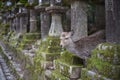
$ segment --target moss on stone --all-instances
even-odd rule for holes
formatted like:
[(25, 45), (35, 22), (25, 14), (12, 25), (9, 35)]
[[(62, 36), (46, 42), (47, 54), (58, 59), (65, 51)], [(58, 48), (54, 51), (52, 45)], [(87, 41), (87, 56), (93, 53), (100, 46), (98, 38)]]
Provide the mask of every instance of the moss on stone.
[(75, 55), (71, 53), (66, 50), (65, 49), (62, 53), (61, 51), (60, 59), (61, 61), (71, 65), (79, 65), (83, 64), (83, 63), (82, 59), (81, 59)]
[(72, 78), (79, 78), (80, 76), (81, 68), (84, 66), (80, 65), (79, 66), (77, 65), (70, 65), (66, 63), (62, 62), (58, 60), (56, 60), (55, 59), (54, 64), (55, 69), (59, 71), (59, 72), (67, 77)]
[(58, 53), (49, 53), (41, 52), (41, 56), (42, 56), (44, 60), (48, 61), (52, 61), (58, 58), (59, 58), (60, 54)]
[(70, 78), (66, 77), (60, 73), (58, 72), (60, 71), (55, 70), (52, 72), (51, 79), (52, 80), (70, 80), (68, 79)]
[[(91, 64), (88, 64), (87, 67), (89, 69), (95, 71), (97, 73), (101, 74), (102, 75), (106, 76), (105, 76), (113, 79), (119, 78), (120, 72), (119, 71), (120, 71), (120, 66), (117, 66), (117, 65), (112, 65), (113, 64), (107, 63), (107, 62), (103, 62), (97, 59), (90, 59), (90, 61), (89, 61)], [(91, 61), (91, 62), (90, 62)]]
[(120, 46), (119, 45), (104, 43), (100, 44), (92, 51), (92, 58), (98, 58), (105, 62), (108, 62), (112, 64), (120, 64), (120, 57), (119, 59), (120, 55), (119, 52), (120, 54)]
[(101, 43), (103, 44), (99, 44), (92, 52), (92, 55), (90, 59), (87, 60), (87, 69), (91, 70), (99, 74), (112, 79), (115, 80), (116, 80), (120, 79), (120, 67), (119, 63), (120, 65), (120, 61), (119, 57), (120, 59), (120, 53), (119, 55), (120, 51), (120, 45), (105, 43)]
[(84, 80), (112, 80), (110, 79), (96, 73), (85, 68), (82, 68), (81, 75), (81, 79)]
[(40, 39), (40, 33), (25, 33), (24, 38), (25, 38), (29, 40), (33, 39), (31, 40), (35, 39), (33, 40), (37, 39)]

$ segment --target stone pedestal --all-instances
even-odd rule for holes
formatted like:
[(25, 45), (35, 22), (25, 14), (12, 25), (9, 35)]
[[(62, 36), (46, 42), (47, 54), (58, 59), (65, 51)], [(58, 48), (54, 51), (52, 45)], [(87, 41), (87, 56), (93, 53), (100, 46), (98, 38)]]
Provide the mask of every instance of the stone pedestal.
[(72, 38), (73, 38), (73, 41), (76, 41), (83, 37), (87, 36), (87, 3), (83, 1), (78, 1), (74, 0), (76, 1), (72, 1), (71, 6), (71, 30), (75, 31), (74, 32), (74, 34)]
[(49, 36), (59, 36), (63, 30), (62, 27), (61, 16), (57, 14), (52, 14), (52, 18), (51, 27), (49, 31)]
[(37, 30), (37, 25), (36, 14), (35, 10), (31, 9), (30, 12), (30, 32), (36, 32)]

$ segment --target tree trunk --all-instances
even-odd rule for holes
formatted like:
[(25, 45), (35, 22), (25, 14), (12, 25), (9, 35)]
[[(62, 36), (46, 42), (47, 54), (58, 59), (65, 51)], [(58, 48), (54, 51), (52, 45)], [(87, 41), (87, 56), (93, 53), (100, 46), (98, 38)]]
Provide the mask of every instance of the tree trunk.
[(74, 34), (72, 38), (73, 38), (73, 41), (77, 41), (78, 40), (82, 37), (88, 36), (87, 35), (87, 3), (83, 1), (73, 1), (75, 2), (71, 3), (71, 28), (74, 32)]
[(120, 31), (119, 33), (120, 29), (120, 0), (106, 0), (105, 4), (106, 6), (106, 38), (107, 42), (114, 43), (119, 43), (120, 45)]

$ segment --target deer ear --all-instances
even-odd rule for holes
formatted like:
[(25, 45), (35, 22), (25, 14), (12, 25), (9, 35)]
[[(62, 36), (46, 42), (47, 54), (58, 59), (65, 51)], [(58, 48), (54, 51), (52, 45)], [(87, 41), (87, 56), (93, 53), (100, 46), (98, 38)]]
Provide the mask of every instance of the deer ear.
[(73, 35), (73, 31), (72, 31), (68, 32), (67, 38), (68, 37), (74, 36)]

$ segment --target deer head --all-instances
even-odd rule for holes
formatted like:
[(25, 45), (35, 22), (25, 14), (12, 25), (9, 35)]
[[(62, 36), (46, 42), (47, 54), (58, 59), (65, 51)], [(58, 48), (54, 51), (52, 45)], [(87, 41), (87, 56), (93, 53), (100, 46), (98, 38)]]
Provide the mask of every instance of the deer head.
[(60, 36), (60, 45), (63, 49), (64, 48), (70, 45), (72, 42), (71, 36), (73, 35), (73, 32), (62, 32)]

